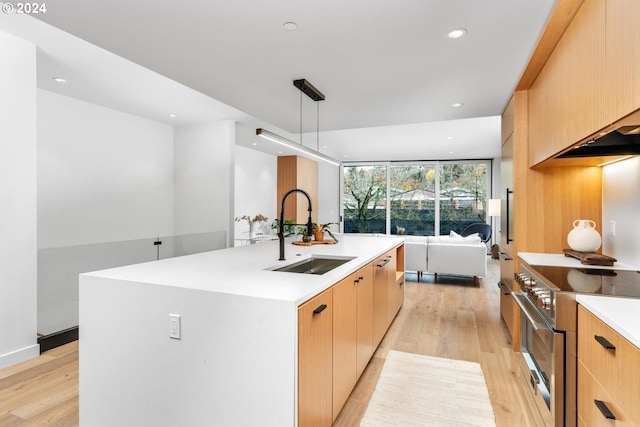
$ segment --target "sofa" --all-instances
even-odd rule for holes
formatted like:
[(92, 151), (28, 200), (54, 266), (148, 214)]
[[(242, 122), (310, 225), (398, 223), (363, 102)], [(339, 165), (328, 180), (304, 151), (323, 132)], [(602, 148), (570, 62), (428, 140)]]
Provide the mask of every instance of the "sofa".
[(418, 272), (418, 281), (424, 272), (434, 274), (434, 279), (437, 283), (438, 274), (449, 275), (471, 276), (474, 280), (474, 286), (478, 285), (478, 277), (485, 277), (487, 273), (487, 248), (478, 235), (472, 235), (465, 237), (453, 234), (448, 236), (405, 236), (405, 270)]

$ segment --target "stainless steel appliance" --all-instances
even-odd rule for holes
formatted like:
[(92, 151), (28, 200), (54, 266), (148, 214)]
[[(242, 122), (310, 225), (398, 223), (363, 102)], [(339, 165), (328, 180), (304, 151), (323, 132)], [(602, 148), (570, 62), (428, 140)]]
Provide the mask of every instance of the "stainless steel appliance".
[(615, 296), (640, 297), (640, 273), (635, 271), (600, 268), (575, 268), (551, 266), (530, 266), (522, 261), (521, 271), (513, 276), (522, 290), (512, 293), (521, 310), (521, 349), (520, 368), (539, 411), (547, 427), (554, 426), (575, 426), (577, 422), (576, 398), (577, 368), (577, 305), (575, 297), (577, 293), (585, 293)]

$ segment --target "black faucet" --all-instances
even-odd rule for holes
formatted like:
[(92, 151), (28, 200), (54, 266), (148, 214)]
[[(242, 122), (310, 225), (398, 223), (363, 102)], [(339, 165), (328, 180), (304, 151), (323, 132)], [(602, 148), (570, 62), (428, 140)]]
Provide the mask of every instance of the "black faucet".
[(279, 236), (279, 260), (285, 260), (284, 231), (284, 211), (285, 201), (287, 197), (291, 194), (295, 192), (299, 192), (305, 195), (308, 201), (308, 211), (309, 213), (307, 225), (307, 236), (311, 236), (313, 234), (312, 211), (312, 205), (310, 197), (306, 191), (299, 189), (292, 189), (286, 193), (283, 197), (281, 204), (279, 227), (278, 238)]

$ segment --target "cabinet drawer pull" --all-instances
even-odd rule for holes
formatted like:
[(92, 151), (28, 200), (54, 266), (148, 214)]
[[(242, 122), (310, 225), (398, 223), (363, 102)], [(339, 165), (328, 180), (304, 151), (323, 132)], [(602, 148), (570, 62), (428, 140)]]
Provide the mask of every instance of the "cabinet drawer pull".
[(381, 268), (385, 266), (389, 261), (390, 263), (390, 258), (387, 258), (381, 262), (377, 264), (377, 267)]
[(325, 304), (321, 304), (321, 305), (317, 307), (317, 308), (313, 310), (313, 314), (315, 315), (319, 314), (327, 308), (327, 305)]
[(540, 382), (539, 376), (538, 376), (536, 371), (532, 370), (530, 370), (530, 381), (532, 388), (536, 389), (537, 386)]
[(607, 406), (605, 402), (598, 400), (594, 400), (595, 406), (599, 409), (603, 416), (607, 419), (615, 420), (616, 419), (614, 415)]
[(594, 339), (602, 346), (606, 349), (609, 350), (615, 350), (616, 348), (615, 346), (604, 337), (602, 336), (594, 335)]
[(405, 282), (403, 281), (402, 281), (397, 285), (402, 286), (403, 286)]
[(358, 284), (360, 282), (361, 278), (358, 278), (354, 280), (354, 284)]

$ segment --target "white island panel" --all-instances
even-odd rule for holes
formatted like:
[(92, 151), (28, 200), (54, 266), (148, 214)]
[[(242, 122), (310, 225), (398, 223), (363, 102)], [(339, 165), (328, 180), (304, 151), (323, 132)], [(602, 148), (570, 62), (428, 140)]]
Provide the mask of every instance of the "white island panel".
[[(80, 280), (80, 419), (82, 426), (226, 426), (296, 427), (297, 389), (297, 310), (299, 305), (402, 242), (400, 238), (340, 236), (340, 244), (307, 247), (295, 246), (288, 241), (286, 251), (287, 261), (278, 262), (278, 242), (239, 247), (82, 274)], [(268, 268), (295, 262), (314, 254), (357, 257), (323, 276), (269, 271)], [(181, 315), (181, 340), (169, 338), (169, 314)]]

